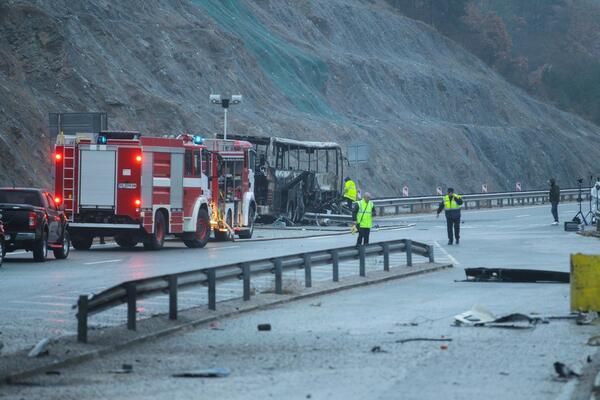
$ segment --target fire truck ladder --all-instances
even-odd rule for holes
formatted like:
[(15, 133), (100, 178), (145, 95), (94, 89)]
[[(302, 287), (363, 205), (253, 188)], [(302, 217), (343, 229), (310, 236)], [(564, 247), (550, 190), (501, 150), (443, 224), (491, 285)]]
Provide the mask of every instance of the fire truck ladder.
[(70, 146), (64, 146), (64, 157), (63, 180), (63, 198), (64, 210), (69, 221), (72, 221), (74, 208), (74, 180), (75, 166), (74, 147)]

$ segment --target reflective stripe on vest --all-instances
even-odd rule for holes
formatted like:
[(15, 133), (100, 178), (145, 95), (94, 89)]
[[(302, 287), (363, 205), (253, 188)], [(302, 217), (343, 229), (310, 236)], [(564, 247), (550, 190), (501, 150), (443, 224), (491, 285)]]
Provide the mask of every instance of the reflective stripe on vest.
[[(446, 210), (459, 209), (461, 208), (461, 205), (457, 204), (455, 200), (455, 199), (450, 200), (450, 197), (446, 194), (443, 199), (444, 203), (444, 206)], [(454, 197), (460, 200), (461, 196), (455, 194)]]
[(349, 199), (353, 201), (356, 201), (357, 196), (357, 192), (355, 183), (351, 180), (349, 180), (345, 182), (344, 189), (344, 197)]
[(357, 225), (361, 228), (372, 228), (372, 213), (374, 205), (370, 200), (368, 203), (364, 200), (358, 201), (358, 211), (356, 219), (357, 221)]

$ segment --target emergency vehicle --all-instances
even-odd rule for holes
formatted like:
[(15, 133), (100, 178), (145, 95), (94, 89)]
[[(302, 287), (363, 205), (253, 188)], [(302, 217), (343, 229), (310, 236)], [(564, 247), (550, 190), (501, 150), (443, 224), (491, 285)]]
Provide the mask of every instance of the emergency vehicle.
[(216, 139), (206, 140), (199, 136), (184, 135), (164, 137), (145, 137), (136, 132), (103, 131), (97, 134), (58, 135), (55, 149), (55, 196), (64, 209), (69, 222), (68, 228), (74, 248), (81, 250), (89, 249), (95, 236), (113, 236), (120, 247), (131, 248), (141, 241), (145, 248), (155, 250), (162, 248), (166, 235), (173, 235), (182, 239), (187, 247), (200, 248), (206, 245), (212, 228), (217, 240), (233, 239), (235, 234), (242, 238), (250, 238), (253, 232), (256, 209), (253, 190), (253, 174), (254, 150), (249, 142)]

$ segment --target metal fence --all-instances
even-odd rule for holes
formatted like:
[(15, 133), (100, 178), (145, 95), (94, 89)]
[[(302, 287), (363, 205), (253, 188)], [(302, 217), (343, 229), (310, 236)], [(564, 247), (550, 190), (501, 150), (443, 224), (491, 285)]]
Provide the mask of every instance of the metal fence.
[[(548, 190), (541, 191), (506, 192), (474, 194), (468, 194), (462, 195), (463, 202), (463, 209), (489, 207), (487, 208), (522, 205), (544, 204), (548, 202)], [(384, 215), (419, 212), (428, 212), (437, 207), (441, 200), (441, 196), (434, 196), (395, 198), (382, 198), (373, 200), (379, 216)], [(579, 195), (579, 188), (573, 189), (565, 189), (561, 190), (561, 201), (573, 201), (577, 199)], [(589, 200), (590, 194), (589, 188), (583, 188), (581, 193), (583, 202)]]
[(250, 300), (251, 292), (251, 277), (260, 274), (275, 274), (275, 294), (283, 294), (283, 271), (293, 269), (304, 269), (304, 283), (307, 288), (312, 286), (312, 268), (316, 266), (332, 265), (332, 278), (334, 282), (339, 280), (339, 262), (350, 260), (358, 260), (358, 272), (360, 276), (366, 276), (366, 257), (383, 256), (383, 271), (390, 271), (390, 253), (406, 253), (406, 266), (413, 266), (413, 254), (427, 257), (429, 262), (434, 262), (433, 246), (406, 239), (380, 242), (357, 247), (352, 246), (290, 255), (212, 267), (136, 280), (128, 281), (91, 296), (87, 295), (79, 296), (77, 307), (78, 331), (78, 342), (87, 342), (88, 330), (88, 320), (90, 316), (127, 303), (127, 329), (136, 330), (136, 302), (144, 298), (168, 294), (169, 298), (169, 318), (173, 320), (177, 319), (178, 309), (178, 290), (186, 288), (208, 286), (208, 308), (216, 311), (216, 298), (217, 282), (234, 279), (241, 279), (243, 286), (243, 300)]

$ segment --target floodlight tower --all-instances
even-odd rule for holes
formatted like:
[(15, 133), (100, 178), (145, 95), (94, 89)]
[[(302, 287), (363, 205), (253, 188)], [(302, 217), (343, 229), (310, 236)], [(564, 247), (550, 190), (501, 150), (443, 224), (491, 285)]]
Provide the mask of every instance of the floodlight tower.
[(211, 94), (209, 98), (211, 103), (217, 105), (221, 105), (224, 111), (224, 139), (227, 140), (227, 117), (228, 109), (230, 105), (239, 105), (242, 101), (242, 95), (232, 95), (231, 98), (224, 98), (219, 94)]

